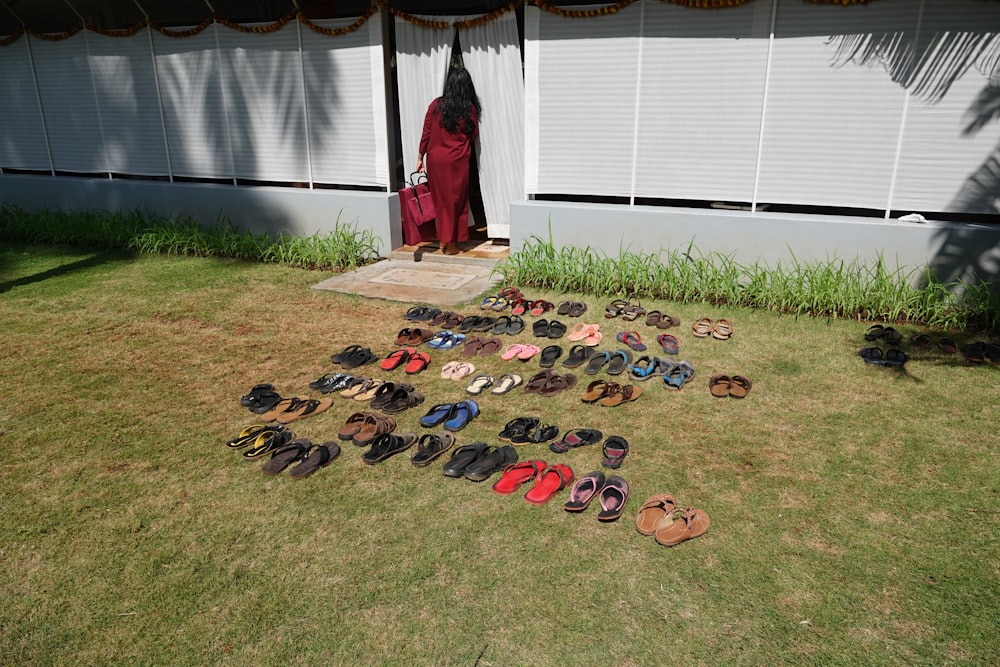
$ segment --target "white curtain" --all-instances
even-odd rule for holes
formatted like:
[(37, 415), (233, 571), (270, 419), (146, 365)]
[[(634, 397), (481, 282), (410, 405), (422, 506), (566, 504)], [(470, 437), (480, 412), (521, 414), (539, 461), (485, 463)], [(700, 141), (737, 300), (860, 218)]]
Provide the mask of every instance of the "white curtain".
[(510, 202), (524, 198), (524, 86), (521, 71), (521, 60), (515, 13), (509, 12), (498, 20), (463, 30), (460, 34), (464, 62), (472, 77), (483, 108), (480, 130), (480, 146), (479, 159), (480, 181), (488, 227), (488, 236), (495, 238), (510, 238)]
[(407, 178), (415, 168), (425, 114), (430, 103), (442, 94), (454, 42), (455, 30), (450, 24), (462, 17), (427, 16), (422, 18), (433, 21), (447, 22), (449, 27), (444, 30), (425, 28), (395, 17), (397, 72), (401, 135), (405, 174)]
[(29, 50), (29, 38), (23, 37), (10, 46), (0, 48), (0, 98), (3, 102), (0, 106), (0, 167), (42, 170), (51, 169), (33, 76)]

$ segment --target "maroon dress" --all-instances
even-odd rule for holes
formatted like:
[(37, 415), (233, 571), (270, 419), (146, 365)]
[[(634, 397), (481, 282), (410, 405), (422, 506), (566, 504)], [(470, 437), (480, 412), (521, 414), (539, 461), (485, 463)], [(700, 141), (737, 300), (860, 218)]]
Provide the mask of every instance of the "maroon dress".
[(436, 224), (438, 239), (441, 244), (468, 241), (468, 211), (471, 153), (478, 131), (478, 121), (474, 107), (472, 111), (473, 126), (470, 134), (448, 132), (441, 126), (440, 97), (430, 104), (426, 113), (419, 149), (420, 155), (426, 155), (426, 173), (436, 214)]

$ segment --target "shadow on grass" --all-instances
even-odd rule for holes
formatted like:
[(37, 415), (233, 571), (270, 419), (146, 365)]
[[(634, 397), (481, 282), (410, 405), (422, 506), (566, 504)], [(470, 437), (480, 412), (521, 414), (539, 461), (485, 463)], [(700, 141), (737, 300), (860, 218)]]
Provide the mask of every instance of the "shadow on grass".
[(11, 280), (0, 282), (0, 294), (5, 293), (17, 287), (39, 283), (49, 279), (63, 276), (105, 264), (130, 260), (132, 256), (126, 252), (105, 250), (92, 255), (42, 271)]

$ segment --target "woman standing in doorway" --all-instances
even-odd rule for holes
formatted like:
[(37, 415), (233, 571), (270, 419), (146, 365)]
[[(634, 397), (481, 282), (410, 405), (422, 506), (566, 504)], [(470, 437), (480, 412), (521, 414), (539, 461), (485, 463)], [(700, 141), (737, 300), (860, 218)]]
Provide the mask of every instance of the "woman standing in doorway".
[(468, 240), (468, 214), (470, 171), (472, 151), (478, 132), (478, 124), (481, 108), (471, 77), (466, 69), (454, 69), (448, 77), (443, 95), (432, 102), (426, 113), (416, 166), (418, 172), (426, 172), (435, 209), (437, 234), (444, 254), (454, 255), (459, 252), (457, 243)]

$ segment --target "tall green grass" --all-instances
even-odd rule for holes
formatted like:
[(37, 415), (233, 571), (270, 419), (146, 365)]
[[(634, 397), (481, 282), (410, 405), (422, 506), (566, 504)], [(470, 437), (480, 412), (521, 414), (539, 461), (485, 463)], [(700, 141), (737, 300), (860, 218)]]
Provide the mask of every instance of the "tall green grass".
[(378, 260), (380, 241), (371, 231), (337, 221), (332, 231), (301, 238), (284, 232), (274, 237), (239, 229), (223, 215), (211, 224), (204, 225), (187, 216), (165, 217), (138, 209), (126, 212), (80, 211), (69, 212), (48, 210), (29, 212), (12, 206), (0, 207), (0, 240), (11, 242), (61, 244), (133, 250), (140, 253), (216, 257), (283, 264), (312, 269), (348, 270)]
[(690, 243), (685, 249), (664, 250), (659, 253), (634, 253), (623, 248), (612, 258), (591, 247), (565, 246), (557, 249), (551, 241), (534, 236), (495, 268), (503, 283), (567, 292), (665, 300), (681, 303), (697, 302), (763, 309), (797, 315), (916, 324), (937, 328), (997, 330), (1000, 325), (1000, 296), (988, 281), (943, 283), (927, 268), (922, 275), (900, 268), (890, 269), (881, 256), (872, 263), (836, 259), (825, 262), (803, 262), (795, 258), (772, 267), (758, 263), (743, 264), (722, 253), (702, 253)]

